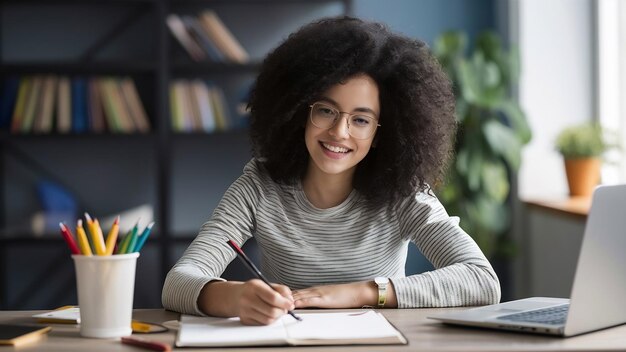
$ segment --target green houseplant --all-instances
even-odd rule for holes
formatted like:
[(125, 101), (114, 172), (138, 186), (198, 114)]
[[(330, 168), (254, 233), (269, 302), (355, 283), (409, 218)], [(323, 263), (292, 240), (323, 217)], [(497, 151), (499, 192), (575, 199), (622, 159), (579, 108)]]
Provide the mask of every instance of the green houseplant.
[(589, 196), (593, 192), (593, 188), (600, 182), (601, 155), (612, 145), (604, 137), (604, 132), (599, 124), (595, 123), (584, 123), (567, 127), (558, 134), (556, 141), (556, 149), (563, 156), (568, 184), (571, 196)]
[(442, 202), (451, 214), (460, 216), (462, 226), (476, 241), (487, 256), (511, 254), (512, 248), (503, 236), (510, 227), (510, 206), (509, 198), (511, 179), (520, 166), (522, 146), (531, 140), (531, 132), (525, 116), (518, 103), (511, 97), (510, 89), (517, 81), (519, 74), (519, 56), (515, 49), (507, 50), (502, 46), (499, 37), (494, 32), (485, 32), (477, 36), (473, 49), (469, 53), (467, 35), (462, 32), (446, 32), (439, 36), (434, 43), (434, 53), (452, 81), (456, 98), (456, 112), (458, 123), (458, 131), (455, 143), (455, 157), (448, 168), (446, 183), (437, 192)]

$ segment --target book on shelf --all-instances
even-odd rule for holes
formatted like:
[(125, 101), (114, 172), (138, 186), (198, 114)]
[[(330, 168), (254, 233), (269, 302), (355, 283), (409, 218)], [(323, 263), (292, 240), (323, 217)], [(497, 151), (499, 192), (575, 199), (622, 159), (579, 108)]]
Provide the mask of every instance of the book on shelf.
[(273, 323), (265, 326), (247, 326), (240, 323), (239, 318), (202, 317), (187, 315), (182, 315), (176, 341), (176, 347), (216, 347), (273, 346), (288, 345), (292, 346), (351, 345), (379, 345), (408, 344), (406, 339), (380, 312), (370, 311), (308, 313), (297, 313), (303, 319), (299, 322), (289, 315), (285, 315)]
[(197, 79), (191, 82), (192, 90), (198, 105), (201, 120), (202, 124), (202, 128), (205, 132), (210, 133), (214, 131), (216, 127), (215, 124), (215, 116), (209, 94), (208, 87), (201, 80)]
[(198, 97), (195, 93), (193, 83), (187, 84), (187, 101), (189, 105), (189, 113), (191, 117), (191, 126), (193, 131), (201, 131), (204, 129), (202, 123), (201, 114)]
[(20, 83), (19, 77), (7, 77), (4, 82), (2, 93), (0, 97), (1, 100), (0, 105), (0, 129), (9, 129), (11, 121), (12, 114), (17, 98), (18, 90)]
[(123, 78), (119, 83), (122, 96), (126, 103), (130, 117), (134, 124), (136, 130), (143, 133), (149, 132), (150, 127), (148, 118), (140, 99), (137, 89), (133, 80), (129, 78)]
[(216, 86), (209, 87), (209, 92), (212, 99), (214, 110), (214, 114), (216, 121), (216, 129), (221, 131), (230, 129), (234, 127), (231, 121), (226, 105), (226, 100), (222, 89)]
[(102, 98), (102, 93), (98, 83), (96, 79), (91, 79), (88, 84), (88, 91), (90, 104), (89, 105), (89, 119), (93, 133), (101, 133), (105, 131), (106, 127), (105, 115)]
[(184, 23), (178, 15), (174, 14), (169, 14), (166, 19), (166, 22), (171, 32), (180, 44), (194, 61), (203, 61), (206, 57), (206, 55), (198, 43), (194, 41), (194, 40), (187, 30)]
[(71, 132), (71, 118), (72, 114), (71, 107), (71, 91), (70, 86), (71, 86), (69, 77), (65, 76), (59, 77), (59, 83), (57, 99), (57, 114), (56, 127), (58, 133), (63, 134)]
[(180, 99), (178, 98), (180, 81), (172, 81), (169, 86), (170, 118), (171, 125), (172, 131), (177, 132), (182, 130), (182, 117), (183, 113), (179, 104)]
[(231, 120), (223, 90), (219, 87), (199, 79), (189, 80), (179, 79), (174, 81), (170, 85), (170, 108), (171, 124), (173, 132), (201, 132), (210, 133), (214, 131), (221, 131), (237, 127)]
[(42, 89), (40, 104), (34, 123), (33, 128), (33, 133), (46, 134), (52, 132), (53, 118), (54, 96), (55, 98), (58, 82), (58, 78), (53, 75), (44, 78), (44, 81)]
[(217, 46), (215, 42), (209, 37), (197, 18), (193, 16), (186, 15), (186, 16), (181, 17), (187, 31), (190, 35), (203, 50), (212, 61), (219, 62), (225, 61), (225, 57), (224, 55)]
[(233, 34), (214, 11), (210, 10), (205, 10), (199, 16), (171, 14), (166, 18), (166, 22), (170, 31), (181, 46), (194, 61), (199, 61), (210, 60), (216, 62), (224, 62), (245, 63), (249, 62), (249, 55), (245, 49)]
[(183, 80), (176, 80), (171, 85), (172, 92), (170, 108), (171, 110), (171, 124), (173, 132), (190, 132), (191, 130), (188, 122), (189, 118), (187, 117), (188, 113), (187, 92), (187, 83)]
[(24, 109), (23, 119), (19, 127), (19, 132), (24, 133), (28, 133), (32, 128), (38, 104), (39, 97), (41, 93), (41, 89), (43, 82), (42, 77), (38, 76), (33, 78), (32, 85), (28, 93), (26, 101), (26, 105)]
[(214, 11), (210, 10), (204, 10), (199, 16), (200, 23), (205, 30), (208, 36), (228, 59), (233, 62), (242, 64), (249, 62), (249, 55), (237, 39)]
[[(13, 90), (2, 97), (0, 110), (2, 122), (0, 126), (14, 134), (23, 134), (27, 133), (44, 134), (56, 132), (60, 134), (69, 133), (102, 133), (107, 130), (114, 133), (149, 132), (150, 123), (133, 79), (128, 77), (73, 77), (50, 75), (36, 75), (34, 76), (12, 77), (5, 80), (3, 92)], [(12, 102), (6, 101), (12, 97)]]
[(86, 89), (86, 83), (85, 78), (80, 77), (74, 79), (71, 81), (72, 97), (71, 101), (72, 107), (72, 132), (77, 133), (84, 133), (90, 129), (87, 112)]
[(124, 98), (121, 96), (119, 86), (115, 79), (111, 78), (104, 78), (99, 81), (105, 103), (105, 112), (110, 125), (112, 125), (111, 132), (116, 133), (130, 133), (134, 131), (134, 126), (127, 108), (125, 105)]

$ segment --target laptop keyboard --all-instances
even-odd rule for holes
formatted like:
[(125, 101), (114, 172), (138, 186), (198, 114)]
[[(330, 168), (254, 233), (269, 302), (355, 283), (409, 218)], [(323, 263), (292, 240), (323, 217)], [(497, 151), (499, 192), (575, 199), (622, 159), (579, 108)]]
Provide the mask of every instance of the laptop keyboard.
[(518, 313), (511, 314), (498, 317), (497, 319), (519, 322), (539, 323), (553, 325), (561, 325), (565, 323), (569, 307), (569, 304), (559, 306), (551, 307), (537, 310)]

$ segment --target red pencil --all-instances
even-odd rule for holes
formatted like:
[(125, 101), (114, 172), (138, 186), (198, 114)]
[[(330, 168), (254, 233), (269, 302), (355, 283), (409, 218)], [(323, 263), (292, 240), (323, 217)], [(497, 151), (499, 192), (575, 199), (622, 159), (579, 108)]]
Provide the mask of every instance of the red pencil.
[(122, 343), (144, 348), (157, 351), (171, 351), (171, 347), (169, 344), (156, 341), (152, 341), (144, 339), (133, 337), (122, 337), (121, 340)]
[(61, 231), (61, 235), (62, 234), (72, 253), (73, 254), (81, 254), (81, 252), (78, 247), (74, 238), (69, 229), (63, 223), (59, 223)]

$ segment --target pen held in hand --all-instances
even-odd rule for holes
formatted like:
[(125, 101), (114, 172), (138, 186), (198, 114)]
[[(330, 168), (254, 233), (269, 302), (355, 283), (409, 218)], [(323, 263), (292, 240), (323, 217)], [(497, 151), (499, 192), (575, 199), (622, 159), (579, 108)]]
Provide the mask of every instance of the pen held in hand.
[[(241, 249), (233, 240), (226, 241), (230, 247), (235, 251), (240, 259), (241, 259), (251, 272), (268, 285), (268, 286), (276, 291), (273, 287), (260, 271), (259, 271), (254, 264)], [(296, 315), (290, 310), (288, 310), (288, 314), (289, 314), (295, 319), (302, 322), (302, 318)]]

